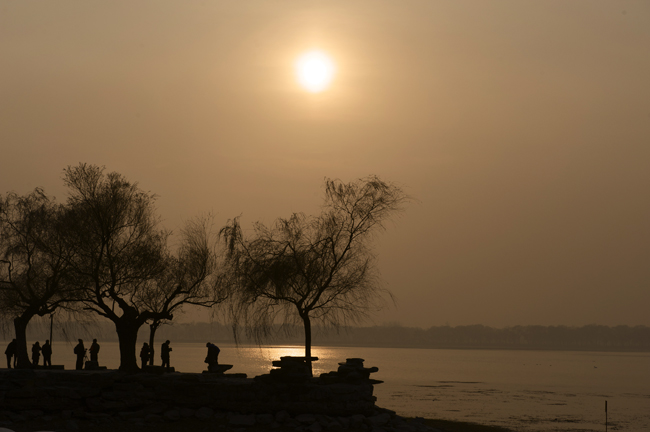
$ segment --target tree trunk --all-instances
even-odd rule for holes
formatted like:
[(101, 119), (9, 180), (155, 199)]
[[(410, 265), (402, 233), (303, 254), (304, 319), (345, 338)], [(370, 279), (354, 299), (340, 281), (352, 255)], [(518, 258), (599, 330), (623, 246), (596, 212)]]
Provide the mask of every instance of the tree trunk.
[(313, 374), (311, 356), (311, 326), (310, 319), (308, 313), (301, 314), (303, 321), (304, 326), (305, 342), (305, 361), (307, 365), (310, 377), (314, 375)]
[(122, 317), (115, 322), (116, 330), (118, 335), (120, 352), (120, 363), (119, 370), (126, 372), (137, 372), (139, 369), (136, 357), (136, 347), (138, 330), (141, 325), (138, 321)]
[(150, 356), (149, 365), (154, 365), (154, 339), (157, 328), (160, 326), (160, 322), (156, 320), (155, 320), (149, 325), (150, 329), (149, 342), (150, 352)]
[(23, 315), (14, 319), (14, 327), (16, 342), (16, 348), (17, 362), (16, 367), (22, 369), (27, 369), (32, 367), (27, 348), (26, 333), (26, 329), (29, 322), (33, 315), (33, 314), (22, 313)]

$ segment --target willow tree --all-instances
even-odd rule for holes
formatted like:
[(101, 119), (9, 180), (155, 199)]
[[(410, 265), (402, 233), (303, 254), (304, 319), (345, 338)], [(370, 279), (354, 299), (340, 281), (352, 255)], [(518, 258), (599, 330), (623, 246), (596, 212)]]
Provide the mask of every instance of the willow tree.
[(402, 208), (408, 197), (400, 188), (373, 176), (349, 183), (326, 179), (324, 204), (319, 215), (310, 217), (297, 212), (288, 218), (280, 218), (270, 227), (258, 222), (254, 226), (254, 233), (249, 236), (244, 235), (238, 218), (231, 220), (220, 232), (227, 246), (226, 266), (233, 292), (231, 311), (235, 329), (242, 325), (249, 335), (260, 341), (270, 335), (276, 323), (300, 324), (304, 327), (305, 357), (311, 372), (312, 320), (334, 327), (357, 321), (378, 305), (388, 293), (378, 287), (371, 242), (374, 234), (384, 229), (384, 223)]
[(155, 196), (140, 189), (136, 183), (131, 183), (118, 173), (104, 173), (104, 168), (93, 165), (82, 164), (64, 169), (64, 181), (69, 191), (67, 203), (67, 223), (76, 228), (68, 238), (76, 253), (72, 264), (75, 280), (82, 293), (81, 300), (85, 310), (91, 311), (112, 321), (115, 325), (119, 341), (121, 370), (134, 371), (138, 369), (136, 358), (136, 346), (138, 329), (148, 320), (155, 318), (171, 318), (171, 314), (161, 315), (149, 309), (143, 299), (151, 288), (151, 282), (165, 271), (166, 244), (169, 232), (159, 227), (159, 221), (154, 211)]
[(3, 317), (12, 319), (17, 347), (17, 367), (22, 368), (32, 367), (28, 354), (26, 339), (26, 329), (33, 316), (42, 316), (53, 313), (57, 308), (67, 305), (74, 299), (74, 291), (70, 282), (70, 268), (68, 264), (74, 252), (68, 248), (64, 239), (66, 228), (62, 222), (62, 207), (58, 205), (39, 188), (23, 197), (12, 192), (0, 198), (0, 309)]
[(180, 244), (176, 249), (175, 253), (169, 253), (166, 258), (164, 271), (151, 280), (148, 289), (141, 291), (139, 300), (146, 308), (154, 313), (148, 323), (150, 331), (149, 344), (152, 353), (149, 364), (154, 365), (154, 342), (155, 334), (160, 325), (170, 322), (174, 315), (182, 311), (187, 305), (202, 307), (212, 307), (226, 300), (227, 296), (218, 271), (216, 238), (211, 229), (213, 220), (211, 216), (194, 218), (187, 222), (180, 233)]

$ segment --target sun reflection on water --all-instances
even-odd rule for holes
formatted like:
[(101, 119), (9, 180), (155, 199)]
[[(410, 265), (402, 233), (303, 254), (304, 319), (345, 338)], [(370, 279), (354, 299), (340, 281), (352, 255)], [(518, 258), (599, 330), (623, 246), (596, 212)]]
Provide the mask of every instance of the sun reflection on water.
[[(241, 361), (246, 361), (246, 359), (254, 360), (256, 364), (260, 365), (259, 370), (259, 374), (266, 373), (272, 368), (272, 362), (281, 359), (281, 357), (289, 356), (304, 357), (304, 347), (300, 346), (265, 346), (263, 347), (240, 347), (239, 350), (241, 354)], [(312, 356), (319, 359), (312, 364), (314, 377), (330, 371), (337, 370), (339, 361), (344, 363), (345, 359), (337, 358), (335, 351), (327, 347), (314, 347), (312, 350)]]

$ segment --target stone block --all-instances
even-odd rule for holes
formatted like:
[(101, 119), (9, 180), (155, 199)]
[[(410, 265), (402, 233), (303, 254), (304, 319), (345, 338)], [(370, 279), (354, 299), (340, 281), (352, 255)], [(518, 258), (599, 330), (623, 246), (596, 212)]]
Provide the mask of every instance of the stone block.
[(203, 373), (224, 374), (224, 371), (225, 372), (233, 367), (233, 365), (223, 364), (217, 364), (219, 365), (209, 366), (207, 371), (203, 371)]
[(27, 410), (20, 413), (29, 419), (37, 418), (43, 416), (45, 413), (43, 411), (39, 410)]
[(245, 426), (247, 427), (254, 426), (256, 422), (256, 418), (255, 415), (247, 415), (235, 414), (230, 417), (228, 421), (229, 426)]
[(348, 429), (350, 426), (350, 421), (349, 417), (338, 417), (337, 420), (343, 427), (343, 428)]
[(381, 413), (383, 414), (376, 415), (369, 417), (368, 416), (368, 420), (372, 426), (382, 426), (388, 424), (391, 418), (391, 415), (387, 413)]
[(316, 417), (312, 414), (307, 413), (305, 414), (300, 414), (295, 417), (295, 418), (299, 423), (306, 424), (311, 424), (315, 422), (316, 422)]
[(314, 422), (314, 423), (307, 427), (306, 430), (306, 431), (311, 432), (321, 432), (323, 431), (323, 427), (317, 422)]
[(272, 414), (266, 413), (264, 414), (257, 414), (256, 417), (256, 421), (258, 424), (265, 425), (270, 425), (275, 419), (275, 418)]
[(123, 410), (126, 406), (124, 402), (118, 401), (109, 401), (98, 397), (86, 399), (86, 405), (88, 409), (94, 412), (101, 412), (116, 411)]
[(165, 419), (171, 421), (176, 421), (181, 419), (181, 415), (179, 411), (174, 409), (174, 410), (167, 411), (164, 415)]
[(211, 408), (205, 407), (203, 407), (198, 409), (195, 413), (195, 417), (199, 419), (207, 419), (211, 418), (214, 414), (214, 412)]
[(49, 396), (59, 398), (81, 399), (81, 395), (76, 389), (64, 387), (57, 387), (55, 388), (46, 389)]
[(360, 414), (356, 414), (349, 417), (350, 427), (353, 428), (358, 428), (362, 427), (365, 423), (365, 416), (364, 416)]
[(159, 423), (163, 422), (163, 417), (159, 415), (155, 414), (148, 414), (145, 418), (145, 423), (149, 424), (154, 423)]
[(186, 408), (184, 407), (179, 410), (181, 416), (185, 418), (192, 417), (195, 415), (196, 411), (196, 410), (190, 408)]
[(291, 416), (286, 410), (282, 410), (275, 413), (275, 420), (279, 423), (283, 423), (292, 417)]
[(114, 383), (113, 388), (115, 391), (134, 392), (144, 390), (144, 386), (140, 383), (134, 382), (118, 382)]

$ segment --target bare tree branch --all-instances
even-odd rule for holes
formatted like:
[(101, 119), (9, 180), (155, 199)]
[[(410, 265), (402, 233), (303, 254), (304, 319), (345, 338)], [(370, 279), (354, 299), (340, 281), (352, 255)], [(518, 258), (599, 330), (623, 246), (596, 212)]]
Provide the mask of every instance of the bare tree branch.
[(385, 292), (378, 287), (370, 241), (376, 232), (384, 229), (384, 222), (401, 209), (410, 198), (398, 187), (373, 176), (350, 183), (325, 179), (325, 201), (320, 215), (308, 217), (302, 214), (294, 214), (287, 219), (278, 219), (270, 228), (258, 222), (254, 226), (254, 236), (245, 238), (238, 217), (232, 220), (219, 232), (226, 246), (227, 278), (234, 289), (230, 310), (234, 331), (243, 326), (249, 335), (260, 341), (269, 336), (276, 323), (293, 324), (301, 322), (305, 330), (305, 355), (311, 368), (311, 318), (335, 327), (359, 320), (381, 303)]

